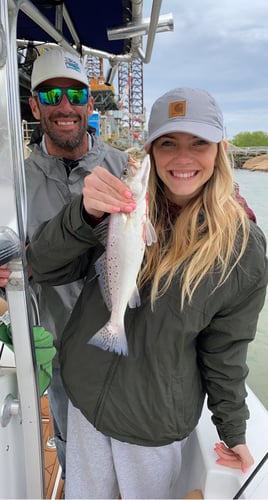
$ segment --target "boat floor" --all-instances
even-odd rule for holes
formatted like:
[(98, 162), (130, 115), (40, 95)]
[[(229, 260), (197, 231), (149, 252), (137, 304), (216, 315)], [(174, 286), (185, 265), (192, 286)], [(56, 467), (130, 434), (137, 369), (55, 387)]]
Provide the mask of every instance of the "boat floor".
[(45, 394), (41, 399), (42, 424), (43, 432), (44, 454), (45, 478), (45, 489), (46, 499), (64, 499), (64, 482), (61, 478), (61, 468), (60, 468), (57, 456), (56, 449), (53, 442), (53, 427), (52, 420), (49, 409), (49, 404), (48, 399)]

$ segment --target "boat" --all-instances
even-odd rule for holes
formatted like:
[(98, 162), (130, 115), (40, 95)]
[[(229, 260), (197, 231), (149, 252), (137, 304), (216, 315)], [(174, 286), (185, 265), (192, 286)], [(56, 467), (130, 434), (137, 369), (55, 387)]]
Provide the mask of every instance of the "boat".
[[(267, 434), (268, 424), (268, 412), (252, 390), (247, 385), (247, 403), (250, 413), (250, 418), (247, 422), (247, 443), (254, 458), (254, 464), (246, 473), (216, 464), (217, 455), (214, 451), (214, 444), (220, 441), (216, 429), (211, 420), (211, 414), (205, 402), (200, 420), (196, 428), (189, 438), (183, 451), (181, 478), (181, 489), (178, 493), (178, 498), (230, 499), (246, 499), (263, 500), (268, 498), (268, 438)], [(195, 496), (187, 496), (190, 492), (195, 492)]]
[[(30, 86), (30, 71), (36, 47), (43, 48), (59, 45), (84, 57), (94, 57), (107, 60), (108, 69), (105, 79), (105, 89), (112, 84), (120, 63), (139, 60), (143, 65), (150, 62), (155, 37), (159, 31), (172, 30), (172, 15), (160, 16), (161, 0), (153, 0), (150, 18), (144, 19), (142, 14), (143, 0), (114, 0), (103, 9), (103, 2), (61, 1), (0, 0), (0, 107), (1, 122), (0, 131), (0, 265), (8, 263), (11, 273), (6, 293), (12, 331), (13, 353), (4, 345), (0, 344), (0, 468), (1, 472), (0, 498), (58, 498), (57, 487), (47, 490), (45, 482), (45, 454), (44, 429), (42, 415), (42, 403), (38, 383), (38, 369), (32, 332), (39, 319), (37, 304), (29, 289), (26, 268), (25, 248), (27, 215), (24, 170), (24, 154), (22, 130), (22, 112)], [(181, 474), (181, 489), (178, 493), (178, 498), (248, 498), (260, 499), (268, 497), (267, 442), (268, 412), (248, 387), (248, 400), (251, 413), (248, 429), (248, 442), (255, 459), (255, 466), (246, 474), (219, 466), (215, 462), (214, 443), (219, 440), (205, 404), (198, 427), (189, 438), (184, 449), (183, 466)], [(143, 50), (143, 40), (146, 35), (147, 39)]]

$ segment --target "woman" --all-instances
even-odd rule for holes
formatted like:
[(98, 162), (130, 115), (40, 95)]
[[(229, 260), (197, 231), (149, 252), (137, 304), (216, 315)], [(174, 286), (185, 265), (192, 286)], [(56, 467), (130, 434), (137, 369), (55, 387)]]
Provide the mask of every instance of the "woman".
[(99, 238), (106, 214), (123, 211), (130, 214), (135, 208), (135, 201), (124, 183), (99, 166), (85, 180), (83, 199), (79, 197), (38, 230), (28, 249), (28, 257), (35, 280), (57, 285), (82, 277), (86, 279), (84, 288), (64, 333), (61, 348), (61, 368), (65, 387), (70, 399), (68, 420), (66, 498), (117, 498), (119, 493), (122, 498), (178, 498), (180, 480), (181, 452), (186, 439), (198, 423), (205, 395), (222, 443), (215, 445), (219, 463), (245, 470), (254, 462), (245, 440), (247, 410), (245, 381), (248, 371), (246, 363), (247, 345), (254, 338), (258, 316), (264, 302), (267, 278), (266, 242), (262, 232), (247, 216), (235, 198), (231, 168), (226, 157), (222, 113), (212, 96), (199, 89), (177, 88), (160, 97), (152, 108), (146, 145), (152, 164), (149, 185), (149, 213), (159, 241), (147, 249), (138, 282), (141, 299), (140, 307), (126, 310), (125, 319), (129, 355), (120, 356), (91, 345), (87, 342), (107, 321), (109, 314), (100, 292), (94, 263), (104, 250)]

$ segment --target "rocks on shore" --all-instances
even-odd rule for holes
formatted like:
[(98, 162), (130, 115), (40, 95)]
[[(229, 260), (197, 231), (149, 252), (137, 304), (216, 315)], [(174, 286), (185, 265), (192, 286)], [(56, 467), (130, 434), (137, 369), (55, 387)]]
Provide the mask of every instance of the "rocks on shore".
[(268, 171), (268, 154), (264, 154), (262, 155), (253, 157), (244, 162), (242, 166), (241, 167), (242, 169), (246, 169), (254, 171), (258, 170), (263, 171)]

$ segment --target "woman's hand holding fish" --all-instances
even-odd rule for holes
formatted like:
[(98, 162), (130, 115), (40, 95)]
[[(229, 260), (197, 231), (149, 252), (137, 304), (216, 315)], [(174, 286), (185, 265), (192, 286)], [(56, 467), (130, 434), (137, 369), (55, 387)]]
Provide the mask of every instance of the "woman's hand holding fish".
[(104, 213), (126, 212), (127, 213), (131, 212), (135, 209), (136, 204), (132, 197), (132, 193), (127, 187), (125, 183), (110, 173), (102, 167), (98, 166), (93, 169), (92, 173), (84, 178), (83, 199), (84, 207), (87, 213), (92, 216), (98, 218), (102, 217)]

